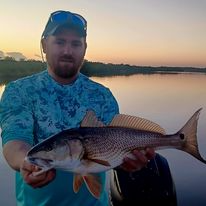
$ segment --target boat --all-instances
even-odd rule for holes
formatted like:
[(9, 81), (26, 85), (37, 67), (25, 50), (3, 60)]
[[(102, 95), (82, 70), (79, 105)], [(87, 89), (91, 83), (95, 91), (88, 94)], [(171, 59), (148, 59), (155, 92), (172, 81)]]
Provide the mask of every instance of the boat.
[(128, 172), (118, 167), (118, 168), (113, 169), (111, 176), (111, 182), (110, 180), (111, 188), (111, 204), (114, 206), (129, 206), (156, 205), (161, 206), (165, 205), (170, 206), (177, 206), (177, 199), (175, 186), (174, 182), (169, 166), (168, 162), (165, 157), (157, 153), (154, 159), (150, 160), (147, 166), (139, 171), (133, 172)]

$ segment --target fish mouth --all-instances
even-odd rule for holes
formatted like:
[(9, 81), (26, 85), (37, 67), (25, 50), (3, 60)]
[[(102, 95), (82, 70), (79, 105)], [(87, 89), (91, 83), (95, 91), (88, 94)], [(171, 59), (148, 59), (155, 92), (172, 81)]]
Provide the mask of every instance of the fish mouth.
[(27, 157), (26, 160), (32, 164), (33, 164), (39, 167), (44, 168), (48, 168), (52, 167), (52, 164), (54, 161), (50, 159), (46, 159), (37, 157)]

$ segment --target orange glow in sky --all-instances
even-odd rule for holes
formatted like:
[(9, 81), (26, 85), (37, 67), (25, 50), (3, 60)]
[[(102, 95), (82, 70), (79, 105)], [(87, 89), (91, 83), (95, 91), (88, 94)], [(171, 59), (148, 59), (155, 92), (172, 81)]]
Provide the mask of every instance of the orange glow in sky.
[(86, 55), (86, 59), (92, 61), (96, 61), (108, 63), (122, 63), (136, 65), (165, 66), (183, 66), (206, 67), (206, 43), (205, 39), (206, 33), (206, 1), (198, 0), (172, 0), (123, 0), (116, 0), (112, 1), (108, 0), (98, 0), (94, 1), (84, 0), (64, 0), (58, 1), (42, 0), (31, 1), (23, 0), (19, 1), (13, 0), (1, 0), (0, 15), (1, 22), (0, 43), (0, 55), (9, 52), (21, 52), (26, 58), (39, 59), (40, 53), (40, 37), (46, 23), (51, 12), (58, 10), (69, 10), (83, 15), (88, 20), (88, 38), (87, 36), (88, 47)]

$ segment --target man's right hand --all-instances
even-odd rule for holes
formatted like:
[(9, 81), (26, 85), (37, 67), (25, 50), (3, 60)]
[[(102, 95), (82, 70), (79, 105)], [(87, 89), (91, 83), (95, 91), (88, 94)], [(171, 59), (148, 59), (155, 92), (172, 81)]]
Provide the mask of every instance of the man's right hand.
[(56, 172), (54, 169), (47, 171), (39, 175), (35, 176), (33, 173), (37, 172), (41, 169), (40, 168), (32, 164), (31, 164), (25, 160), (24, 160), (20, 168), (20, 172), (22, 175), (25, 182), (34, 188), (40, 188), (48, 184), (55, 178)]
[(26, 161), (25, 162), (25, 157), (30, 149), (31, 147), (29, 144), (19, 140), (14, 140), (7, 142), (3, 147), (3, 152), (4, 156), (8, 163), (14, 170), (19, 171), (22, 175), (25, 182), (34, 188), (38, 188), (42, 187), (46, 185), (54, 179), (56, 174), (55, 170), (50, 170), (40, 174), (41, 175), (36, 176), (32, 173), (39, 171), (41, 169), (34, 165), (33, 165)]

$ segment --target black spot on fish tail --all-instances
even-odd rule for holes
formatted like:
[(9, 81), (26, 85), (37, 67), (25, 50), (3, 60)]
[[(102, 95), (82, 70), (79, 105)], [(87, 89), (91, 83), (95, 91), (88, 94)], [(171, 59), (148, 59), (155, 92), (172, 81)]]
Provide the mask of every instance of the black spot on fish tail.
[(182, 133), (179, 134), (181, 140), (184, 140), (185, 139), (185, 135)]

